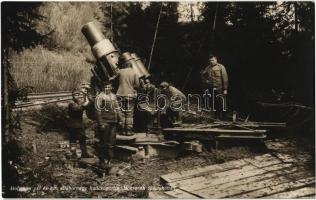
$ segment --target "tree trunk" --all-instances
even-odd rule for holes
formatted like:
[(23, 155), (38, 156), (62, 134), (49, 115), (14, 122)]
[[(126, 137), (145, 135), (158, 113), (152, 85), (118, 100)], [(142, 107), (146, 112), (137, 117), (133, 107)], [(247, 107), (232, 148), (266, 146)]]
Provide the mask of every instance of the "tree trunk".
[(6, 141), (7, 138), (9, 134), (10, 128), (9, 130), (10, 124), (10, 116), (9, 97), (9, 81), (8, 76), (9, 70), (8, 53), (8, 49), (6, 49), (2, 50), (2, 52), (3, 57), (2, 60), (2, 78), (3, 82), (2, 94), (3, 100), (2, 104), (3, 106), (2, 110), (3, 118), (2, 122), (3, 126), (2, 131), (2, 141)]

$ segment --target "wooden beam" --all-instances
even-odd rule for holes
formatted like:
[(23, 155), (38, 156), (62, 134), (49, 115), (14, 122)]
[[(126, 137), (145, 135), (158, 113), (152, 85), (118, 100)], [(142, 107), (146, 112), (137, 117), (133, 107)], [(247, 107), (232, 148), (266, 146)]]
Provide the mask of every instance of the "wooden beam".
[(148, 198), (153, 199), (170, 199), (175, 197), (172, 196), (167, 194), (163, 191), (150, 191), (148, 195)]
[[(67, 97), (69, 98), (58, 99), (54, 99), (46, 101), (39, 102), (35, 102), (31, 104), (21, 105), (16, 105), (14, 108), (14, 110), (21, 108), (31, 107), (36, 106), (44, 105), (48, 104), (61, 102), (68, 101), (72, 100), (74, 98), (70, 97)], [(78, 98), (82, 98), (84, 97), (80, 97)]]
[(139, 150), (137, 148), (129, 146), (123, 145), (115, 145), (115, 148), (120, 150), (127, 151), (133, 153), (135, 153)]
[(239, 139), (262, 139), (266, 138), (266, 135), (265, 134), (255, 135), (222, 135), (223, 134), (214, 137), (217, 139), (230, 139), (234, 138)]
[(168, 195), (173, 197), (174, 198), (189, 199), (196, 199), (201, 197), (194, 195), (193, 195), (187, 192), (183, 191), (179, 189), (175, 189), (175, 190), (164, 192)]
[(305, 105), (293, 104), (288, 103), (278, 104), (268, 103), (260, 102), (256, 102), (260, 105), (264, 107), (274, 107), (279, 108), (290, 107), (294, 107), (303, 109), (307, 110), (314, 111), (314, 108), (313, 107), (303, 106)]
[(245, 127), (260, 128), (286, 128), (286, 123), (267, 122), (229, 122), (215, 121), (214, 124), (220, 124), (224, 126), (227, 126), (232, 125), (230, 126), (236, 125)]
[(314, 199), (315, 197), (315, 192), (316, 194), (315, 187), (305, 187), (298, 189), (290, 191), (289, 191), (278, 193), (272, 194), (274, 195), (265, 196), (265, 198), (272, 199), (277, 199), (284, 198), (289, 199), (300, 198), (302, 197), (314, 195)]
[[(260, 188), (256, 188), (260, 190), (255, 190), (248, 193), (245, 193), (237, 195), (234, 197), (245, 198), (256, 198), (263, 197), (267, 196), (271, 194), (282, 192), (289, 190), (293, 190), (298, 188), (312, 186), (310, 185), (315, 185), (315, 178), (313, 175), (312, 177), (304, 178), (294, 181), (287, 182), (280, 184), (273, 183), (275, 184), (271, 184), (271, 182), (268, 183), (274, 186), (273, 187), (269, 187), (269, 185), (266, 185), (262, 184)], [(253, 187), (249, 188), (252, 189), (252, 188)]]
[[(72, 97), (72, 93), (71, 92), (69, 93), (61, 93), (57, 94), (59, 93), (53, 94), (39, 94), (29, 95), (28, 94), (27, 99), (41, 99), (54, 98), (56, 99), (62, 97)], [(82, 96), (82, 95), (83, 94), (79, 95)]]
[(162, 132), (183, 132), (183, 133), (187, 132), (191, 132), (208, 133), (265, 133), (268, 131), (266, 130), (244, 130), (226, 129), (219, 129), (215, 128), (211, 129), (205, 128), (205, 129), (187, 128), (166, 128), (162, 130), (164, 131)]

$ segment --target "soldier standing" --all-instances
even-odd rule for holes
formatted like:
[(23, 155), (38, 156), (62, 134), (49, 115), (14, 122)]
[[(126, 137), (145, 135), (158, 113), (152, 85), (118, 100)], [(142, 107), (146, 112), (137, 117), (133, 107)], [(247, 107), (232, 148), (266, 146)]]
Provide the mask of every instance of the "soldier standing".
[(151, 84), (149, 80), (144, 78), (140, 78), (140, 86), (138, 90), (137, 102), (137, 106), (135, 106), (134, 115), (135, 122), (134, 125), (134, 129), (139, 132), (146, 132), (151, 128), (153, 127), (154, 123), (154, 115), (158, 113), (155, 110), (154, 102), (155, 86)]
[(228, 76), (225, 68), (222, 64), (218, 64), (216, 56), (210, 53), (209, 58), (209, 64), (205, 69), (201, 71), (201, 77), (204, 82), (208, 85), (208, 88), (212, 94), (214, 99), (216, 100), (212, 103), (214, 103), (213, 108), (215, 108), (215, 117), (219, 119), (224, 119), (223, 112), (227, 110), (226, 109), (226, 98), (228, 86)]
[(123, 113), (122, 120), (123, 118), (124, 135), (134, 135), (133, 130), (133, 118), (135, 99), (137, 95), (136, 91), (139, 86), (139, 80), (137, 75), (133, 69), (132, 68), (132, 64), (129, 60), (133, 59), (128, 52), (126, 52), (122, 54), (125, 63), (120, 70), (119, 81), (118, 91), (117, 89), (116, 95), (117, 95), (119, 100), (122, 104), (122, 115)]
[(84, 102), (77, 97), (74, 91), (72, 93), (73, 102), (70, 103), (68, 107), (69, 122), (68, 126), (69, 134), (69, 138), (71, 145), (75, 144), (77, 140), (79, 141), (81, 152), (82, 150), (82, 156), (80, 157), (87, 158), (91, 157), (92, 156), (88, 154), (86, 144), (86, 139), (84, 127), (83, 122), (83, 112), (86, 107), (89, 103), (88, 99)]
[[(104, 87), (104, 90), (97, 95), (95, 99), (96, 118), (97, 124), (97, 135), (99, 139), (99, 146), (100, 154), (99, 152), (100, 164), (103, 166), (107, 166), (109, 167), (111, 159), (113, 158), (113, 148), (115, 144), (116, 140), (116, 132), (119, 119), (119, 107), (116, 95), (112, 92), (112, 88), (110, 84), (109, 84)], [(107, 160), (107, 163), (104, 161)]]

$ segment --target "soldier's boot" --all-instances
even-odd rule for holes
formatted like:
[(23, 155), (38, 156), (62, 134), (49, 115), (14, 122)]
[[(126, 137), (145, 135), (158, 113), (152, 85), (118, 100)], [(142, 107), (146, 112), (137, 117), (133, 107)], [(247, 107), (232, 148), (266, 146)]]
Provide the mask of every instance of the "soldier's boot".
[(106, 164), (106, 165), (108, 172), (111, 172), (112, 166), (111, 159), (109, 159)]
[(107, 164), (104, 158), (101, 158), (99, 161), (99, 167), (103, 170), (105, 170), (107, 167), (106, 168)]
[(126, 121), (125, 132), (126, 130), (125, 134), (128, 136), (130, 136), (134, 135), (133, 129), (133, 125), (134, 121), (133, 120), (133, 116), (131, 112), (130, 111), (126, 117)]
[(102, 173), (103, 176), (109, 175), (111, 174), (112, 166), (109, 162), (110, 161), (105, 162), (107, 161), (103, 160), (99, 162), (99, 166), (103, 172)]
[(82, 158), (93, 158), (93, 155), (92, 155), (86, 151), (83, 151), (82, 154)]
[(174, 116), (171, 118), (173, 118), (172, 120), (172, 124), (174, 127), (178, 127), (182, 125), (182, 116), (180, 112), (181, 111), (174, 111)]
[(80, 148), (82, 152), (82, 153), (81, 157), (84, 158), (93, 158), (93, 157), (89, 152), (88, 154), (87, 148), (85, 142), (84, 143), (80, 142)]

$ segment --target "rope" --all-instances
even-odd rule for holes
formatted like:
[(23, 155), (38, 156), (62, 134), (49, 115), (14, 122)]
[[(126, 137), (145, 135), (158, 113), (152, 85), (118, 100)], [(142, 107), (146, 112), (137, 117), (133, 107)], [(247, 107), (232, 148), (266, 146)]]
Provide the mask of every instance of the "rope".
[[(212, 32), (211, 41), (213, 45), (214, 43), (214, 37), (215, 39), (214, 35), (216, 26), (216, 20), (218, 11), (218, 7), (219, 3), (216, 3), (216, 8), (214, 16), (214, 18), (212, 26)], [(187, 75), (183, 85), (182, 90), (184, 90), (189, 79), (193, 70), (193, 67), (191, 67)], [(201, 52), (202, 44), (207, 40), (207, 33), (206, 31), (206, 35), (204, 39), (204, 42), (203, 41), (201, 45), (200, 43), (198, 50), (197, 50), (195, 55), (193, 57), (194, 60), (198, 54), (199, 55), (200, 50)]]
[(215, 34), (216, 22), (218, 10), (218, 7), (219, 3), (216, 3), (216, 8), (214, 16), (213, 24), (212, 29), (212, 37), (211, 41), (213, 44), (214, 45)]
[(154, 48), (157, 34), (158, 30), (158, 28), (159, 24), (162, 11), (163, 3), (162, 1), (161, 5), (158, 18), (156, 25), (155, 33), (154, 36), (153, 43), (151, 49), (150, 57), (149, 58), (148, 70), (150, 70), (151, 62)]
[(113, 16), (112, 18), (113, 8), (112, 3), (110, 3), (110, 18), (111, 24), (110, 22), (111, 35), (111, 39), (110, 39), (113, 44)]

